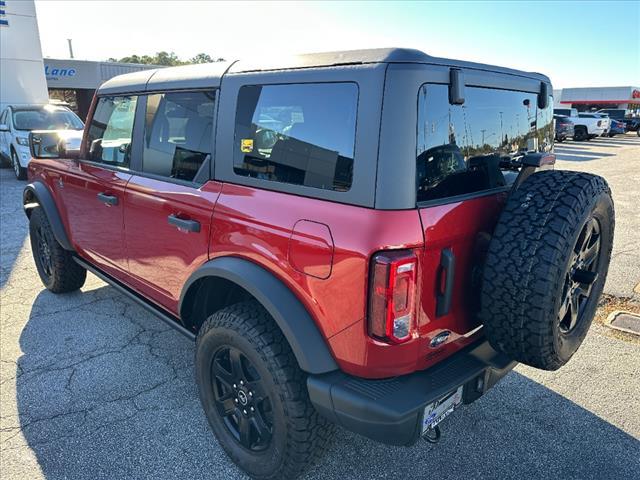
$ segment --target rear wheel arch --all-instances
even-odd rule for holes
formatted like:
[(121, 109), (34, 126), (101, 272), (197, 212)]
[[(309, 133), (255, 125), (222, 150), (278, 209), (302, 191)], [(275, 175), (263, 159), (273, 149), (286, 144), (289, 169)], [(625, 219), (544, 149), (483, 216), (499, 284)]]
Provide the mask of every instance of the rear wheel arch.
[(196, 332), (211, 313), (232, 304), (254, 299), (270, 314), (289, 344), (302, 370), (308, 373), (317, 374), (333, 371), (338, 369), (325, 340), (308, 311), (293, 293), (275, 275), (251, 261), (235, 257), (223, 257), (206, 262), (189, 277), (183, 289), (179, 304), (180, 317), (187, 328)]
[(34, 181), (26, 186), (23, 192), (23, 207), (26, 215), (29, 219), (33, 208), (40, 206), (42, 208), (51, 226), (55, 238), (58, 242), (65, 250), (75, 251), (69, 239), (54, 199), (47, 187), (41, 181)]

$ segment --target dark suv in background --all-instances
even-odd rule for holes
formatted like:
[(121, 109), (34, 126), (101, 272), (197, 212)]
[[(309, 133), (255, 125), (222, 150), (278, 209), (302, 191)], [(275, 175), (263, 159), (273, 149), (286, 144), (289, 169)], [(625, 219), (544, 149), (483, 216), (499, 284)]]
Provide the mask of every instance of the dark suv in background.
[(555, 125), (555, 141), (562, 142), (568, 138), (572, 138), (574, 135), (574, 124), (568, 117), (561, 115), (554, 115)]
[(614, 225), (613, 203), (605, 180), (589, 174), (554, 170), (551, 84), (545, 75), (433, 57), (415, 50), (385, 49), (305, 55), (272, 62), (231, 62), (142, 71), (110, 79), (98, 90), (87, 121), (80, 155), (70, 155), (54, 132), (31, 132), (32, 155), (24, 200), (35, 264), (46, 288), (60, 294), (81, 288), (89, 270), (196, 342), (195, 367), (201, 402), (215, 436), (232, 460), (251, 476), (263, 479), (292, 478), (302, 473), (327, 447), (335, 424), (384, 443), (408, 446), (422, 437), (437, 441), (441, 421), (461, 404), (476, 401), (519, 362), (553, 371), (571, 359), (587, 333), (608, 272)]

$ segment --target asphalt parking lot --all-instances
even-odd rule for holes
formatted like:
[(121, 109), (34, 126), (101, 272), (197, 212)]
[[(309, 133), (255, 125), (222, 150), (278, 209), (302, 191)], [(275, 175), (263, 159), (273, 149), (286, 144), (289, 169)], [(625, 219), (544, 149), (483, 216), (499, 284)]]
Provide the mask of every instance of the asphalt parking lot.
[[(2, 479), (144, 479), (149, 478), (234, 479), (245, 478), (227, 458), (214, 438), (201, 410), (193, 377), (194, 345), (92, 275), (81, 292), (56, 297), (42, 287), (32, 262), (26, 220), (21, 210), (22, 186), (7, 169), (0, 170), (0, 450)], [(582, 348), (565, 368), (553, 373), (520, 366), (484, 397), (444, 421), (442, 441), (436, 446), (421, 442), (410, 448), (389, 448), (340, 429), (328, 454), (308, 475), (307, 479), (404, 478), (487, 478), (640, 479), (640, 344), (613, 337), (604, 326), (594, 324)], [(617, 218), (613, 260), (605, 292), (631, 298), (640, 279), (640, 138), (630, 134), (623, 137), (557, 145), (558, 168), (589, 171), (605, 176), (613, 189)]]

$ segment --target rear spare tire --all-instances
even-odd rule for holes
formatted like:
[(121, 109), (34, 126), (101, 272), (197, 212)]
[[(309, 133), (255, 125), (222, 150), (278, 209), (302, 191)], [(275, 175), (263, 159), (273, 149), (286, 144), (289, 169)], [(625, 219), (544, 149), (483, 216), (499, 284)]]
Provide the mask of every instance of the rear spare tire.
[(567, 362), (580, 346), (590, 326), (605, 282), (611, 255), (614, 227), (614, 208), (609, 187), (603, 178), (590, 174), (565, 171), (544, 171), (532, 175), (510, 196), (500, 217), (490, 244), (483, 273), (480, 316), (484, 324), (486, 335), (493, 347), (520, 362), (546, 370), (556, 370)]

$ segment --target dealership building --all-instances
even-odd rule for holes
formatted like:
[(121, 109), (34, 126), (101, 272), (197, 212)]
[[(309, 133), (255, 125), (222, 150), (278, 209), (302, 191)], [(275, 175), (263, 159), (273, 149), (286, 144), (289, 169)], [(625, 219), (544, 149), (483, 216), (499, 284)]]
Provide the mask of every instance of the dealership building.
[(640, 116), (640, 87), (636, 86), (625, 86), (623, 87), (603, 87), (581, 88), (566, 88), (558, 91), (554, 91), (554, 101), (556, 108), (575, 108), (579, 111), (590, 111), (602, 109), (623, 109), (627, 111), (627, 115), (634, 116)]
[(92, 97), (96, 89), (105, 81), (117, 75), (134, 71), (152, 68), (157, 66), (138, 64), (43, 58), (34, 0), (18, 1), (0, 0), (0, 112), (7, 105), (27, 105), (48, 103), (50, 98), (66, 101), (82, 118), (86, 118)]
[(103, 62), (69, 59), (59, 59), (43, 58), (44, 73), (50, 98), (54, 98), (68, 102), (81, 118), (86, 118), (92, 98), (96, 90), (102, 83), (111, 78), (118, 75), (135, 71), (153, 68), (158, 68), (157, 66), (142, 64)]

